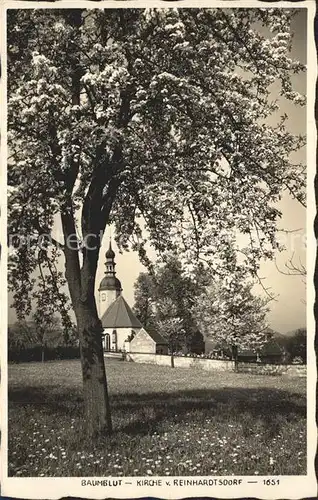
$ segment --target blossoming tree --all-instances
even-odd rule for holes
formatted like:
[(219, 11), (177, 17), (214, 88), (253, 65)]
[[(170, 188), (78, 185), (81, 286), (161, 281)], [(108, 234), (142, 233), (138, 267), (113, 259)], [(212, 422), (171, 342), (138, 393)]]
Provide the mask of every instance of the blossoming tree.
[(261, 347), (267, 343), (270, 338), (266, 316), (268, 312), (268, 303), (270, 299), (261, 297), (254, 295), (252, 290), (253, 286), (253, 282), (248, 282), (241, 276), (237, 273), (228, 277), (223, 280), (211, 280), (210, 285), (206, 287), (198, 298), (193, 309), (193, 314), (197, 322), (199, 327), (204, 333), (206, 338), (211, 338), (215, 343), (225, 347), (232, 352), (232, 356), (236, 364), (238, 359), (238, 349), (251, 349), (258, 351)]
[[(175, 252), (190, 271), (196, 261), (204, 262), (220, 274), (234, 273), (238, 264), (234, 258), (237, 232), (245, 234), (249, 242), (239, 266), (255, 274), (261, 256), (270, 257), (276, 247), (275, 228), (280, 214), (275, 205), (284, 189), (304, 204), (304, 167), (291, 163), (290, 154), (303, 145), (303, 138), (293, 136), (286, 128), (287, 117), (282, 115), (274, 126), (268, 119), (279, 107), (270, 97), (270, 85), (279, 82), (282, 97), (302, 106), (305, 99), (292, 89), (291, 75), (303, 70), (302, 64), (290, 58), (291, 35), (290, 28), (291, 12), (285, 9), (77, 9), (39, 9), (8, 10), (8, 119), (10, 208), (9, 221), (10, 235), (15, 235), (10, 274), (15, 306), (20, 317), (28, 313), (39, 281), (45, 282), (46, 304), (54, 303), (67, 323), (67, 296), (62, 285), (67, 282), (72, 307), (76, 317), (81, 353), (87, 432), (91, 437), (112, 429), (101, 340), (101, 324), (97, 314), (94, 292), (95, 278), (102, 235), (107, 224), (115, 223), (118, 242), (122, 248), (137, 248), (144, 263), (147, 259), (140, 220), (144, 221), (149, 239), (158, 252)], [(58, 219), (63, 230), (62, 241), (49, 235)], [(61, 253), (65, 263), (65, 273), (60, 273), (55, 264)], [(261, 25), (272, 33), (267, 38)]]

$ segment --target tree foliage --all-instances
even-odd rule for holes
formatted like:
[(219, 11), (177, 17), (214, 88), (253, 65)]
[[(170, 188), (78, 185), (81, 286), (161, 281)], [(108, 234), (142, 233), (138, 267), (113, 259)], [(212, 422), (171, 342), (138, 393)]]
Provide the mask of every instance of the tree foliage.
[(199, 295), (203, 285), (200, 276), (190, 278), (183, 270), (180, 262), (174, 257), (170, 257), (167, 261), (165, 265), (160, 265), (154, 266), (151, 273), (141, 273), (137, 280), (135, 288), (135, 301), (134, 310), (137, 316), (144, 326), (146, 328), (158, 330), (168, 342), (171, 349), (198, 352), (202, 352), (204, 345), (202, 337), (194, 320), (192, 312), (193, 305), (196, 299)]
[(193, 311), (194, 316), (201, 331), (204, 332), (204, 336), (212, 340), (217, 344), (225, 346), (229, 348), (233, 347), (236, 353), (238, 349), (254, 349), (258, 350), (268, 342), (269, 338), (266, 317), (268, 310), (267, 304), (268, 300), (254, 295), (252, 291), (253, 284), (245, 280), (242, 275), (239, 280), (236, 275), (228, 278), (228, 282), (213, 282), (202, 292), (195, 305)]
[[(12, 187), (10, 219), (10, 231), (21, 235), (49, 233), (56, 215), (68, 209), (90, 211), (89, 200), (98, 183), (98, 202), (94, 205), (97, 233), (110, 218), (116, 223), (118, 240), (124, 248), (134, 233), (143, 252), (138, 215), (145, 219), (150, 238), (158, 251), (176, 248), (188, 264), (197, 256), (210, 259), (213, 253), (230, 268), (233, 263), (234, 228), (251, 237), (243, 265), (253, 272), (261, 255), (269, 255), (276, 246), (275, 227), (279, 213), (274, 206), (284, 188), (304, 203), (304, 168), (290, 162), (290, 153), (302, 145), (303, 139), (290, 134), (285, 126), (286, 115), (273, 126), (265, 120), (278, 110), (278, 104), (270, 100), (270, 85), (276, 81), (281, 83), (281, 96), (301, 105), (305, 100), (292, 90), (291, 75), (303, 69), (300, 63), (290, 60), (289, 51), (291, 42), (290, 25), (291, 11), (278, 9), (130, 9), (81, 11), (79, 22), (71, 22), (77, 11), (32, 9), (8, 11), (8, 54), (9, 136), (10, 158), (9, 182)], [(23, 282), (24, 293), (34, 286), (29, 274), (37, 267), (37, 247), (35, 243), (26, 256), (23, 248), (17, 252), (14, 264), (19, 271), (13, 278), (16, 295)], [(270, 39), (256, 29), (257, 24), (266, 26), (274, 34)], [(82, 219), (82, 227), (77, 228), (81, 240), (89, 229)], [(114, 200), (111, 216), (107, 217), (110, 196)], [(19, 293), (15, 305), (25, 306)]]
[(296, 358), (302, 359), (302, 362), (306, 363), (307, 357), (307, 332), (306, 328), (299, 328), (291, 333), (284, 335), (280, 335), (279, 340), (280, 345), (285, 349), (287, 355), (287, 359), (289, 362)]
[(141, 323), (145, 328), (152, 329), (157, 327), (157, 324), (155, 316), (154, 303), (154, 285), (152, 275), (143, 271), (139, 275), (135, 284), (134, 293), (135, 302), (134, 305), (134, 312)]
[[(286, 114), (273, 122), (271, 117), (279, 111), (279, 103), (271, 101), (271, 84), (279, 84), (281, 97), (302, 106), (305, 99), (292, 89), (291, 76), (305, 68), (290, 58), (292, 10), (282, 9), (43, 9), (7, 10), (8, 60), (8, 129), (9, 161), (8, 180), (10, 188), (9, 234), (16, 237), (11, 260), (10, 281), (14, 294), (14, 304), (20, 318), (31, 310), (32, 293), (46, 294), (44, 306), (49, 310), (53, 302), (61, 310), (64, 323), (68, 323), (67, 293), (63, 291), (66, 281), (76, 318), (81, 346), (85, 406), (91, 436), (111, 426), (98, 314), (94, 296), (95, 280), (102, 235), (107, 224), (115, 223), (117, 241), (121, 248), (138, 249), (141, 260), (149, 265), (140, 220), (144, 221), (148, 239), (158, 253), (172, 252), (179, 255), (183, 266), (190, 271), (200, 262), (211, 267), (221, 278), (239, 272), (256, 274), (260, 257), (271, 257), (278, 245), (275, 238), (276, 224), (280, 214), (275, 205), (284, 189), (304, 204), (305, 168), (291, 161), (291, 154), (305, 143), (303, 138), (294, 136), (288, 131)], [(237, 260), (237, 233), (246, 235), (247, 245)], [(51, 234), (56, 219), (61, 223), (63, 235), (57, 240)], [(65, 259), (65, 274), (54, 267), (60, 254)]]
[(24, 348), (34, 346), (50, 346), (54, 347), (67, 344), (74, 342), (74, 332), (73, 330), (69, 332), (68, 339), (65, 339), (64, 331), (61, 322), (57, 316), (52, 317), (46, 322), (39, 311), (35, 311), (29, 321), (18, 321), (8, 327), (8, 343), (9, 347), (19, 347)]

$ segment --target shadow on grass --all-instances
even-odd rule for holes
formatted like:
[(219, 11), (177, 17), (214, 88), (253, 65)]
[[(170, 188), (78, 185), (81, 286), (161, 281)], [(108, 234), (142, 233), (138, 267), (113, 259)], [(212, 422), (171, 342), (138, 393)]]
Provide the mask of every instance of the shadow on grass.
[[(209, 417), (212, 422), (231, 423), (243, 425), (243, 434), (248, 435), (254, 433), (255, 421), (262, 423), (269, 438), (276, 435), (287, 421), (297, 421), (306, 417), (306, 403), (305, 396), (294, 394), (283, 390), (263, 388), (256, 389), (223, 387), (216, 389), (182, 390), (173, 392), (140, 394), (130, 393), (111, 396), (111, 402), (115, 433), (123, 433), (132, 436), (145, 435), (160, 430), (162, 423), (187, 421), (191, 424), (194, 419), (198, 422)], [(52, 385), (44, 387), (27, 386), (22, 388), (12, 388), (9, 392), (9, 401), (11, 405), (35, 406), (48, 415), (61, 417), (78, 416), (82, 414), (83, 408), (83, 401), (80, 391), (64, 391), (60, 386)]]

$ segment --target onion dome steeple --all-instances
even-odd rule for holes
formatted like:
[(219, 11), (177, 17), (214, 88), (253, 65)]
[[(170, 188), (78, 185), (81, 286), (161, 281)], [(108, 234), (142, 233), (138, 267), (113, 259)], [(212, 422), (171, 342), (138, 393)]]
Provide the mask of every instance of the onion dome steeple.
[(113, 250), (112, 251), (111, 241), (110, 239), (109, 246), (109, 247), (105, 255), (107, 260), (108, 259), (113, 260), (115, 258), (115, 254)]
[(121, 283), (116, 276), (115, 267), (116, 265), (114, 260), (115, 254), (113, 250), (112, 251), (111, 240), (108, 249), (105, 255), (106, 259), (105, 265), (106, 267), (105, 276), (102, 280), (100, 284), (99, 291), (106, 290), (104, 291), (111, 290), (115, 290), (119, 295), (122, 290)]

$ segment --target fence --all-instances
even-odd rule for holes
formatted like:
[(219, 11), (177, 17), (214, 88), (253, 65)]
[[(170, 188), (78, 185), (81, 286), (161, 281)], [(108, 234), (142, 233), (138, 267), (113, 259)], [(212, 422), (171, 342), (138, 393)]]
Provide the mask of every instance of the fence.
[[(250, 362), (239, 362), (236, 371), (243, 373), (250, 373), (262, 375), (284, 375), (302, 377), (306, 377), (306, 365), (296, 365), (270, 364)], [(235, 367), (234, 362), (229, 360), (218, 360), (203, 358), (180, 357), (176, 356), (174, 358), (174, 368), (197, 368), (213, 372), (235, 372)], [(151, 354), (145, 353), (130, 353), (132, 352), (126, 354), (126, 360), (138, 363), (144, 363), (161, 365), (166, 366), (171, 366), (171, 357), (166, 355)]]

